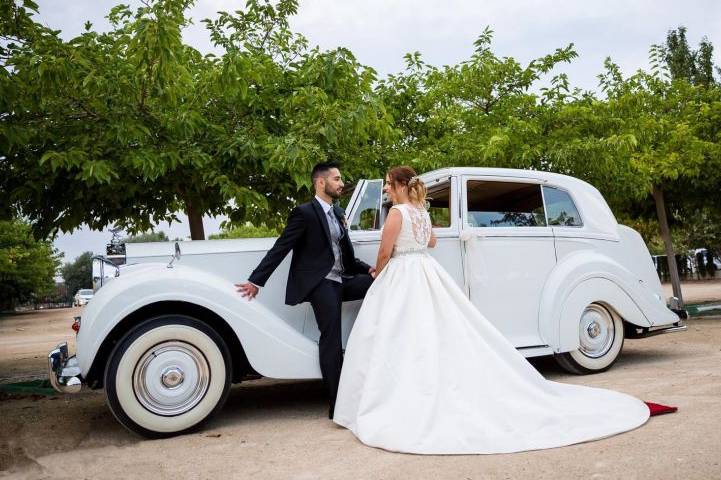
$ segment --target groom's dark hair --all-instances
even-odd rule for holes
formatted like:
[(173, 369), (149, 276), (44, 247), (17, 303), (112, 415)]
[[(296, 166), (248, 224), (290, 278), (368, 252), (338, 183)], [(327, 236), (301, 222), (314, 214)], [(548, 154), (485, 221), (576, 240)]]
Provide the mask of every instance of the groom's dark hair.
[(311, 179), (312, 185), (316, 185), (315, 184), (316, 179), (327, 174), (328, 171), (334, 168), (340, 169), (340, 164), (335, 161), (328, 161), (316, 164), (313, 168), (311, 174)]

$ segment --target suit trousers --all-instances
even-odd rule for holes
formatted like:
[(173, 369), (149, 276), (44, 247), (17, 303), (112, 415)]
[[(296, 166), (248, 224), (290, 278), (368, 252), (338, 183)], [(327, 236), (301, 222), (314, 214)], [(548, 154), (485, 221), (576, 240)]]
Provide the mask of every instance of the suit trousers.
[(342, 345), (341, 318), (342, 302), (363, 299), (374, 279), (368, 274), (360, 274), (343, 278), (342, 284), (328, 279), (323, 279), (310, 293), (306, 299), (311, 303), (320, 333), (319, 346), (319, 361), (324, 384), (331, 407), (335, 404), (342, 365)]

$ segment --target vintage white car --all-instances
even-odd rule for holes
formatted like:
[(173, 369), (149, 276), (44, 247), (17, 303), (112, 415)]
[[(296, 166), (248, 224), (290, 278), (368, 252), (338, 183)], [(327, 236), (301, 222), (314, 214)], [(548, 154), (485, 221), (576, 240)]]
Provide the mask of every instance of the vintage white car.
[[(281, 379), (320, 379), (317, 345), (319, 334), (310, 305), (288, 306), (283, 303), (289, 258), (282, 263), (255, 301), (247, 301), (237, 293), (233, 283), (244, 281), (274, 242), (274, 238), (183, 242), (180, 247), (171, 243), (126, 244), (126, 264), (119, 267), (100, 257), (94, 260), (95, 297), (76, 320), (77, 355), (70, 357), (65, 343), (49, 353), (49, 378), (59, 392), (78, 392), (83, 384), (93, 389), (105, 387), (109, 408), (124, 426), (146, 436), (167, 436), (194, 428), (222, 406), (232, 383), (257, 375)], [(580, 180), (563, 175), (532, 171), (478, 168), (449, 168), (421, 175), (429, 190), (429, 209), (438, 243), (432, 253), (470, 297), (475, 306), (527, 357), (553, 355), (566, 370), (577, 373), (597, 373), (610, 367), (619, 356), (625, 339), (686, 330), (676, 299), (664, 300), (661, 285), (644, 242), (636, 231), (619, 224), (597, 189)], [(389, 207), (382, 194), (382, 180), (359, 181), (347, 204), (348, 222), (357, 257), (374, 264), (380, 237), (380, 230)], [(361, 302), (349, 302), (343, 306), (343, 342), (347, 337)]]

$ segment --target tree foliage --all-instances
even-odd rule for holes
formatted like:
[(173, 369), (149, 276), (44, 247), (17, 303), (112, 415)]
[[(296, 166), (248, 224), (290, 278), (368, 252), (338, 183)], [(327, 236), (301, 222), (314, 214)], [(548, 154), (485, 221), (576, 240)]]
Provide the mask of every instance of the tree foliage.
[(406, 55), (406, 71), (396, 75), (391, 75), (378, 86), (379, 93), (393, 116), (400, 133), (390, 163), (411, 163), (421, 171), (448, 166), (487, 166), (521, 168), (544, 168), (542, 145), (544, 141), (543, 113), (544, 103), (567, 84), (566, 76), (558, 75), (553, 79), (553, 86), (540, 96), (534, 90), (541, 78), (551, 72), (560, 63), (569, 62), (577, 56), (572, 44), (530, 62), (524, 66), (511, 57), (498, 57), (491, 49), (492, 31), (487, 27), (475, 42), (475, 50), (469, 59), (458, 64), (438, 68), (424, 63), (419, 52)]
[(80, 289), (89, 289), (93, 288), (92, 279), (92, 262), (93, 252), (87, 251), (78, 256), (74, 261), (66, 263), (62, 268), (62, 275), (67, 291), (68, 298), (72, 298)]
[(672, 79), (684, 79), (694, 84), (701, 85), (715, 84), (713, 73), (714, 68), (713, 61), (713, 45), (705, 36), (701, 41), (697, 50), (691, 49), (686, 38), (687, 29), (680, 25), (678, 28), (667, 33), (665, 45), (653, 45), (652, 53), (664, 62)]
[(246, 224), (233, 226), (222, 229), (219, 233), (210, 235), (210, 239), (226, 239), (249, 238), (269, 238), (279, 236), (280, 232), (278, 228), (272, 228), (265, 225), (256, 226), (248, 222)]
[(123, 243), (134, 243), (157, 242), (165, 242), (169, 241), (168, 236), (163, 231), (153, 232), (155, 231), (151, 231), (127, 237), (122, 240)]
[(50, 294), (55, 286), (54, 278), (56, 271), (60, 264), (60, 255), (54, 251), (50, 242), (46, 241), (39, 241), (34, 239), (29, 225), (16, 219), (11, 221), (0, 221), (0, 310), (12, 309), (17, 304)]
[[(309, 171), (318, 160), (341, 160), (346, 180), (381, 177), (390, 164), (411, 164), (420, 172), (448, 166), (488, 166), (546, 170), (577, 176), (597, 186), (620, 216), (653, 223), (660, 201), (673, 226), (682, 229), (706, 219), (715, 226), (721, 221), (720, 164), (721, 90), (714, 77), (713, 46), (705, 37), (694, 51), (689, 45), (684, 27), (669, 31), (663, 44), (651, 46), (650, 69), (626, 75), (608, 58), (599, 77), (600, 94), (574, 89), (567, 76), (555, 70), (577, 56), (572, 43), (524, 64), (493, 52), (491, 28), (482, 31), (469, 58), (457, 64), (438, 67), (426, 64), (419, 52), (406, 55), (406, 70), (382, 79), (344, 48), (320, 50), (290, 28), (289, 18), (298, 11), (297, 0), (248, 0), (244, 8), (203, 20), (211, 40), (223, 53), (204, 55), (181, 41), (191, 0), (150, 0), (135, 10), (121, 4), (109, 11), (110, 32), (98, 32), (88, 23), (84, 33), (68, 41), (33, 20), (37, 7), (29, 0), (4, 2), (0, 10), (0, 55), (4, 68), (0, 69), (0, 216), (28, 218), (38, 239), (58, 230), (69, 231), (84, 223), (97, 230), (113, 222), (135, 235), (162, 221), (174, 221), (177, 210), (188, 213), (192, 239), (204, 238), (201, 215), (227, 215), (230, 221), (222, 237), (265, 235), (275, 232), (293, 206), (311, 195)], [(695, 236), (711, 247), (714, 228), (694, 230), (713, 233)], [(671, 232), (664, 239), (668, 246), (679, 234)]]
[(314, 163), (330, 158), (347, 160), (347, 173), (358, 175), (366, 163), (372, 164), (379, 146), (391, 132), (388, 116), (371, 91), (376, 73), (360, 65), (348, 50), (309, 49), (304, 38), (289, 31), (287, 17), (298, 9), (295, 0), (272, 2), (249, 1), (245, 9), (207, 21), (212, 41), (226, 49), (222, 56), (204, 55), (182, 43), (181, 31), (188, 22), (185, 14), (192, 0), (154, 0), (133, 11), (123, 4), (110, 10), (111, 31), (100, 34), (88, 23), (84, 33), (66, 42), (55, 32), (32, 21), (33, 3), (12, 9), (23, 20), (16, 30), (5, 17), (2, 35), (9, 38), (1, 80), (0, 150), (6, 154), (0, 162), (3, 214), (18, 213), (29, 218), (39, 237), (58, 230), (70, 231), (84, 223), (97, 230), (113, 222), (131, 232), (144, 232), (160, 221), (174, 221), (177, 210), (187, 211), (193, 239), (203, 238), (201, 215), (227, 214), (231, 219), (261, 219), (270, 223), (280, 223), (293, 203), (307, 194), (310, 181), (306, 173)]

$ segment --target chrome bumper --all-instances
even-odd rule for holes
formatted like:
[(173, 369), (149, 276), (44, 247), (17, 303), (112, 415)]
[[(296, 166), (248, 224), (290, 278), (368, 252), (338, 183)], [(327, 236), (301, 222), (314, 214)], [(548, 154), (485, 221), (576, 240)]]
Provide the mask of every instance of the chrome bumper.
[(54, 389), (61, 393), (76, 393), (80, 392), (82, 385), (80, 370), (77, 360), (75, 356), (69, 357), (67, 343), (63, 342), (48, 354), (48, 372), (49, 380)]
[(670, 310), (677, 314), (680, 319), (684, 320), (689, 318), (688, 312), (682, 305), (678, 297), (670, 297), (668, 302)]
[(680, 320), (672, 325), (663, 327), (652, 328), (643, 328), (637, 327), (626, 331), (626, 337), (632, 339), (645, 338), (661, 334), (686, 331), (688, 328), (684, 320)]

